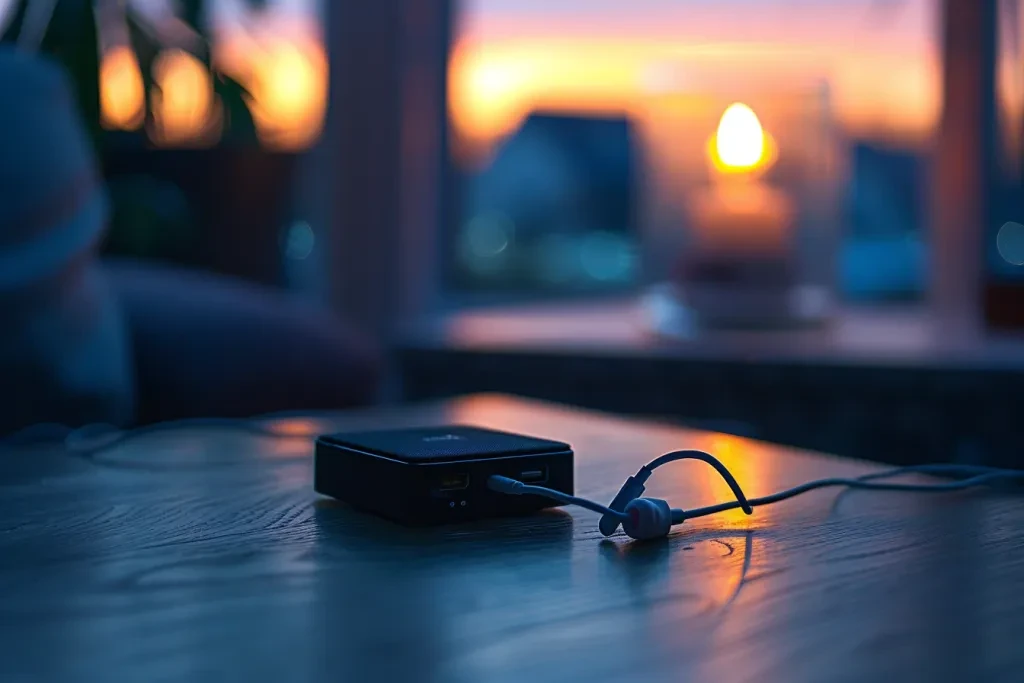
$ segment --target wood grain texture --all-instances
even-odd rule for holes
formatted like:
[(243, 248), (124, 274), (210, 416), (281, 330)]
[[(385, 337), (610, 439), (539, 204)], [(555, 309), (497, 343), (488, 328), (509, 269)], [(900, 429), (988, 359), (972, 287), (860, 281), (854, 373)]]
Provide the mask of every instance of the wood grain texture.
[[(147, 681), (685, 681), (1019, 681), (1024, 662), (1019, 633), (1024, 625), (1024, 498), (1008, 493), (919, 495), (857, 492), (835, 502), (836, 492), (816, 492), (745, 517), (737, 511), (688, 523), (664, 542), (636, 544), (619, 535), (604, 541), (590, 512), (563, 509), (528, 518), (413, 531), (357, 513), (312, 492), (309, 439), (277, 440), (214, 429), (145, 435), (89, 460), (44, 447), (2, 453), (0, 465), (0, 681)], [(569, 441), (576, 447), (578, 491), (605, 501), (640, 464), (665, 451), (687, 446), (712, 450), (724, 460), (752, 497), (821, 476), (862, 474), (873, 466), (716, 434), (696, 432), (495, 396), (476, 396), (440, 404), (290, 422), (289, 429), (310, 431), (459, 422), (501, 428)], [(659, 469), (648, 492), (685, 508), (717, 502), (729, 492), (700, 462)]]

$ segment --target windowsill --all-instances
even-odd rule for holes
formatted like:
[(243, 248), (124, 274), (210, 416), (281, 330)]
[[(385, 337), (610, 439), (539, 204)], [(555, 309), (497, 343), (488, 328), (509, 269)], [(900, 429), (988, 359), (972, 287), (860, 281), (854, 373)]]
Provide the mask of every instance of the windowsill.
[(1024, 337), (974, 337), (948, 331), (959, 326), (940, 326), (923, 306), (846, 307), (825, 326), (803, 329), (769, 330), (708, 330), (688, 338), (666, 337), (654, 333), (638, 300), (621, 298), (601, 301), (498, 306), (469, 309), (440, 314), (407, 328), (400, 346), (410, 350), (450, 350), (569, 354), (589, 356), (629, 356), (676, 357), (689, 360), (740, 360), (751, 363), (791, 363), (821, 365), (871, 365), (916, 368), (1024, 369)]
[(647, 331), (641, 307), (634, 300), (621, 300), (586, 304), (512, 306), (450, 313), (413, 327), (398, 352), (403, 392), (407, 399), (425, 399), (483, 391), (498, 391), (625, 414), (670, 417), (688, 425), (740, 425), (726, 428), (755, 438), (852, 456), (902, 463), (983, 458), (993, 464), (1020, 466), (1018, 450), (1024, 431), (1013, 411), (1024, 398), (1024, 339), (967, 339), (943, 332), (922, 307), (847, 309), (826, 328), (773, 332), (714, 331), (687, 340), (663, 339)]

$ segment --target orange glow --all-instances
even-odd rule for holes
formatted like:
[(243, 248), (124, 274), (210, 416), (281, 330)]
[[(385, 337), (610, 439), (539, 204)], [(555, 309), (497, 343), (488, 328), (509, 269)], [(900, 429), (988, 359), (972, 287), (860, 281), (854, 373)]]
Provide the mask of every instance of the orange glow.
[(261, 142), (266, 146), (281, 149), (301, 149), (310, 146), (322, 132), (327, 107), (328, 89), (328, 63), (322, 42), (307, 27), (267, 34), (226, 33), (218, 42), (215, 57), (218, 68), (240, 82), (251, 94), (250, 106)]
[[(687, 446), (711, 453), (723, 463), (734, 476), (748, 497), (762, 495), (773, 487), (776, 477), (770, 466), (771, 458), (765, 451), (764, 444), (729, 434), (696, 432)], [(667, 467), (658, 471), (659, 485), (668, 490), (681, 491), (694, 488), (694, 482), (700, 482), (699, 486), (706, 494), (705, 498), (686, 502), (683, 507), (696, 507), (735, 500), (735, 496), (729, 486), (714, 469), (701, 463), (695, 463), (687, 466)], [(718, 524), (735, 523), (745, 526), (757, 521), (738, 508), (718, 514), (714, 518)]]
[(512, 131), (532, 108), (588, 114), (613, 111), (630, 113), (643, 125), (664, 116), (672, 98), (658, 97), (665, 84), (655, 83), (661, 66), (675, 75), (668, 87), (676, 93), (701, 92), (710, 86), (723, 91), (744, 92), (747, 87), (784, 90), (809, 79), (826, 78), (830, 84), (832, 107), (839, 124), (852, 133), (862, 135), (887, 135), (915, 141), (924, 140), (937, 122), (941, 93), (937, 55), (913, 45), (886, 45), (873, 52), (870, 46), (861, 48), (847, 40), (777, 43), (738, 43), (674, 40), (638, 37), (529, 34), (525, 26), (520, 37), (509, 28), (485, 42), (478, 36), (465, 36), (456, 46), (449, 66), (451, 118), (459, 138), (486, 147)]
[[(242, 32), (228, 33), (218, 40), (215, 57), (218, 68), (238, 80), (250, 93), (249, 105), (261, 142), (268, 147), (293, 150), (309, 147), (322, 132), (327, 106), (328, 84), (328, 63), (322, 43), (306, 31), (257, 38)], [(149, 132), (154, 142), (163, 145), (207, 145), (216, 142), (221, 130), (222, 106), (214, 92), (211, 75), (204, 65), (187, 52), (173, 49), (160, 53), (154, 66), (154, 79), (158, 87), (149, 96), (155, 124)], [(108, 128), (137, 129), (145, 119), (143, 83), (136, 58), (129, 47), (117, 47), (104, 54), (101, 75), (103, 123)]]
[(576, 51), (579, 46), (560, 43), (538, 44), (525, 41), (516, 44), (478, 46), (463, 44), (454, 49), (449, 68), (450, 82), (449, 105), (454, 126), (460, 135), (471, 144), (486, 145), (514, 130), (530, 111), (536, 109), (614, 113), (638, 109), (635, 60), (611, 44), (593, 53), (586, 50)]
[(170, 145), (191, 144), (208, 144), (214, 141), (218, 133), (219, 113), (216, 108), (210, 72), (196, 57), (182, 50), (173, 49), (162, 52), (157, 58), (154, 65), (154, 80), (158, 88), (150, 96), (155, 126), (151, 133), (152, 139), (157, 143)]
[(324, 425), (311, 418), (297, 417), (291, 418), (276, 419), (271, 425), (272, 430), (276, 433), (286, 436), (299, 438), (300, 437), (316, 436), (319, 430), (323, 429)]
[(747, 104), (735, 103), (728, 107), (721, 117), (716, 133), (710, 138), (708, 146), (708, 155), (714, 167), (720, 172), (730, 174), (745, 174), (768, 167), (774, 162), (774, 142), (769, 134), (763, 128), (756, 114)]
[(452, 57), (450, 68), (453, 73), (449, 97), (450, 105), (455, 122), (465, 135), (471, 138), (486, 138), (507, 133), (515, 127), (528, 108), (531, 95), (529, 88), (531, 81), (530, 72), (533, 68), (530, 64), (503, 59), (500, 55), (468, 54), (463, 51), (455, 50)]
[[(728, 434), (711, 434), (707, 437), (709, 442), (704, 449), (716, 455), (733, 474), (740, 485), (748, 495), (752, 496), (765, 487), (765, 481), (769, 478), (765, 468), (767, 457), (761, 445), (756, 442)], [(709, 478), (709, 488), (714, 492), (715, 498), (723, 501), (736, 498), (727, 483), (714, 471), (709, 468), (704, 474)], [(725, 513), (718, 518), (738, 522), (742, 520), (749, 522), (749, 518), (740, 508)]]
[(328, 86), (326, 57), (321, 46), (311, 41), (305, 44), (280, 41), (265, 49), (251, 53), (252, 78), (249, 89), (253, 97), (253, 115), (262, 140), (270, 146), (293, 149), (305, 147), (313, 143), (321, 132), (326, 111)]
[(145, 115), (145, 96), (142, 75), (134, 53), (128, 46), (117, 46), (103, 56), (100, 75), (102, 124), (108, 129), (135, 130), (142, 125)]
[(722, 116), (715, 137), (716, 158), (726, 167), (747, 170), (755, 167), (761, 163), (765, 156), (765, 134), (758, 118), (750, 107), (739, 102), (729, 106)]

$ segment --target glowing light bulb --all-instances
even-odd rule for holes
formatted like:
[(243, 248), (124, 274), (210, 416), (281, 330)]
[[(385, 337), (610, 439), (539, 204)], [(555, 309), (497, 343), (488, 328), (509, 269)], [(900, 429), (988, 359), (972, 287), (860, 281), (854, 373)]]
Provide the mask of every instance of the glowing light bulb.
[(321, 131), (327, 104), (327, 66), (323, 48), (315, 42), (310, 41), (302, 43), (281, 42), (252, 57), (253, 77), (249, 85), (253, 101), (253, 115), (263, 141), (273, 147), (295, 149), (305, 147), (313, 143)]
[(764, 161), (766, 156), (766, 136), (758, 117), (750, 107), (741, 103), (734, 103), (727, 108), (720, 120), (714, 142), (714, 150), (717, 164), (725, 170), (741, 171), (754, 169)]
[(100, 89), (102, 122), (105, 127), (113, 129), (132, 130), (139, 128), (143, 122), (145, 114), (144, 106), (145, 96), (143, 81), (138, 63), (133, 51), (128, 46), (119, 46), (113, 48), (103, 56), (100, 74)]
[(266, 93), (269, 105), (284, 118), (293, 118), (300, 117), (314, 98), (319, 85), (316, 81), (316, 75), (311, 64), (299, 50), (287, 44), (279, 49), (268, 62), (266, 77)]
[(172, 49), (158, 55), (154, 68), (154, 79), (159, 89), (151, 94), (157, 129), (154, 134), (158, 142), (170, 144), (200, 141), (210, 130), (214, 99), (211, 75), (206, 68), (197, 58), (182, 50)]

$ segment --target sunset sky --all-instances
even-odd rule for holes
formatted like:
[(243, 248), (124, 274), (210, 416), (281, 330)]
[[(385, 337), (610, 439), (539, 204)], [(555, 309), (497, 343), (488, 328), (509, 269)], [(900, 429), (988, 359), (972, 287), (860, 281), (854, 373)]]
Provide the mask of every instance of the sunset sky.
[[(642, 117), (657, 91), (692, 92), (711, 87), (733, 91), (739, 96), (753, 86), (785, 92), (810, 81), (823, 80), (829, 84), (834, 117), (844, 129), (860, 134), (919, 139), (927, 135), (936, 120), (940, 100), (937, 0), (464, 0), (459, 3), (457, 38), (451, 64), (451, 109), (456, 128), (464, 138), (488, 144), (511, 130), (528, 111), (537, 107), (574, 111), (626, 111)], [(262, 59), (261, 73), (269, 74), (267, 102), (275, 108), (275, 118), (306, 130), (301, 139), (308, 140), (324, 110), (323, 93), (315, 94), (325, 77), (317, 17), (323, 8), (316, 0), (271, 0), (269, 12), (255, 23), (242, 0), (215, 0), (209, 9), (222, 38), (220, 51), (225, 61), (249, 70), (252, 54)], [(297, 62), (290, 51), (269, 52), (245, 36), (253, 28), (300, 47), (306, 63)], [(169, 0), (136, 0), (154, 9), (168, 4)]]
[[(513, 126), (526, 110), (538, 106), (563, 109), (634, 109), (656, 85), (685, 90), (707, 86), (742, 89), (747, 82), (782, 89), (797, 81), (822, 79), (830, 83), (836, 119), (851, 131), (913, 137), (924, 136), (934, 123), (939, 103), (938, 19), (935, 0), (614, 0), (464, 0), (459, 20), (458, 43), (452, 67), (452, 109), (459, 128), (470, 137), (488, 138)], [(671, 74), (670, 83), (659, 83), (659, 74)]]

